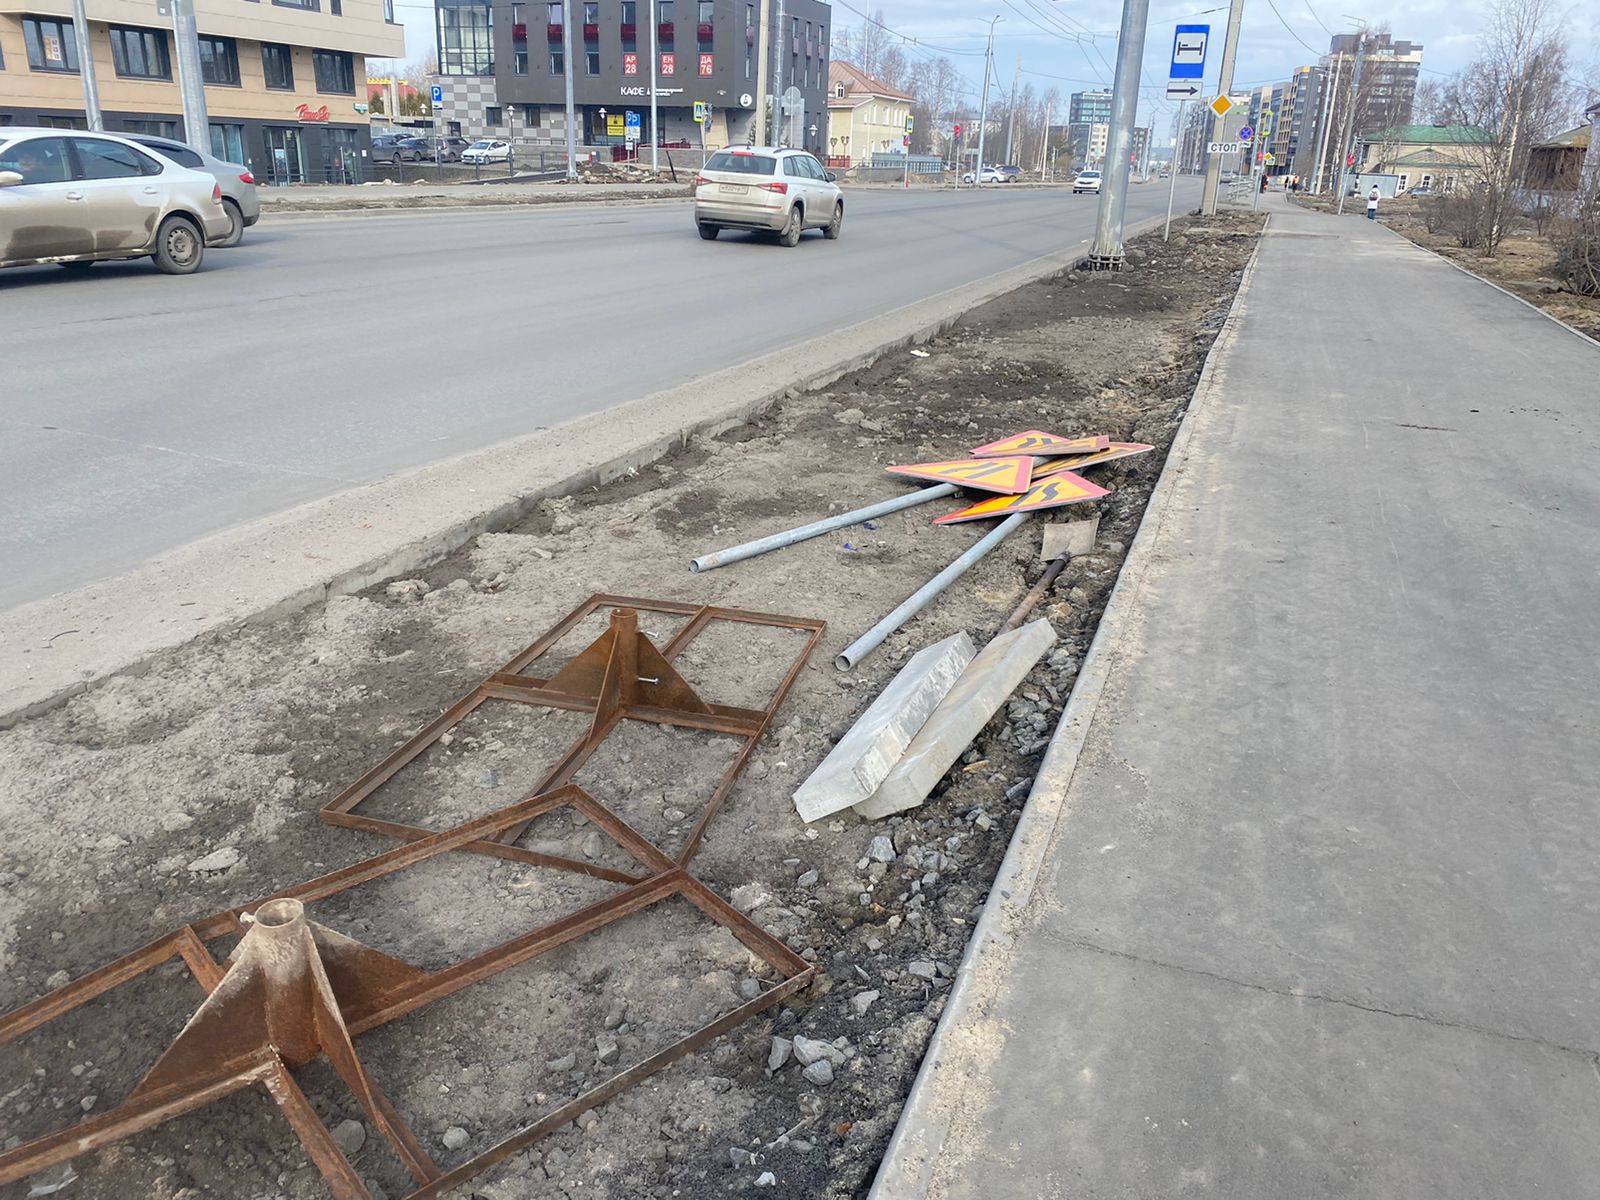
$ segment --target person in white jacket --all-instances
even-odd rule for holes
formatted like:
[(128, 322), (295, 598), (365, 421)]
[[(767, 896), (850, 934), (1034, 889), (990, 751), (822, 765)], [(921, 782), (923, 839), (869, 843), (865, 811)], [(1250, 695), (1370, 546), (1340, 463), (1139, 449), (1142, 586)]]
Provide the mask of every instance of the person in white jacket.
[(1374, 185), (1369, 192), (1366, 199), (1366, 207), (1367, 219), (1375, 221), (1377, 213), (1380, 196), (1378, 187)]

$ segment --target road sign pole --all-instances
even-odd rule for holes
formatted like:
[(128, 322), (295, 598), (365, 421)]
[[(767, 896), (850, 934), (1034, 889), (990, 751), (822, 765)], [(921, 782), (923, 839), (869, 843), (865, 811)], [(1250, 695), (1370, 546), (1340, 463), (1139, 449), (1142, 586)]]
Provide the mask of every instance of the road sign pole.
[(1114, 82), (1106, 167), (1099, 199), (1096, 233), (1089, 260), (1090, 269), (1120, 270), (1124, 262), (1122, 239), (1124, 212), (1130, 176), (1130, 155), (1139, 94), (1140, 73), (1150, 0), (1124, 0)]
[[(1218, 94), (1225, 97), (1231, 92), (1235, 62), (1242, 18), (1243, 0), (1231, 0), (1227, 28), (1221, 61)], [(1217, 194), (1221, 167), (1220, 156), (1208, 155), (1201, 209), (1205, 215), (1214, 215), (1217, 208)], [(1211, 119), (1208, 141), (1221, 140), (1222, 117), (1216, 115)]]
[[(1169, 173), (1169, 193), (1167, 211), (1163, 237), (1163, 241), (1170, 240), (1170, 228), (1173, 208), (1176, 177), (1178, 173), (1177, 139), (1174, 138), (1174, 154)], [(1184, 117), (1187, 101), (1180, 101), (1178, 109), (1178, 128), (1181, 132), (1184, 127)]]

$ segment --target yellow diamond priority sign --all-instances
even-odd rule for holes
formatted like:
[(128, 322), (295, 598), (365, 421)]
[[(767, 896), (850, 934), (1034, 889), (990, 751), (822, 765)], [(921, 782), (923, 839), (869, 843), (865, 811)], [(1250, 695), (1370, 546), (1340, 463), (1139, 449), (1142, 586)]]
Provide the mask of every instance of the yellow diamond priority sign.
[(1219, 119), (1224, 116), (1230, 110), (1233, 105), (1231, 101), (1226, 95), (1219, 95), (1210, 102), (1209, 106)]

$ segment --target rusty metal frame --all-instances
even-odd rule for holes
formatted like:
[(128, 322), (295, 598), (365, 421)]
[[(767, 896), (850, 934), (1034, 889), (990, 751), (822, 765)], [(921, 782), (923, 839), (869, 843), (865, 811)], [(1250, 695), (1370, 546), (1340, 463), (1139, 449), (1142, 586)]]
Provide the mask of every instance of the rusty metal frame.
[[(184, 961), (207, 997), (183, 1031), (120, 1106), (0, 1153), (0, 1184), (13, 1182), (259, 1083), (278, 1105), (337, 1200), (370, 1200), (370, 1194), (297, 1085), (291, 1071), (323, 1053), (417, 1183), (405, 1200), (426, 1200), (460, 1184), (809, 984), (816, 969), (718, 896), (581, 788), (567, 785), (438, 833), (424, 835), (383, 854), (184, 927), (0, 1018), (0, 1044), (10, 1042), (176, 957)], [(782, 978), (776, 985), (503, 1139), (493, 1147), (449, 1171), (436, 1165), (361, 1063), (353, 1038), (671, 897), (681, 897), (735, 937)], [(563, 806), (579, 810), (641, 864), (643, 873), (601, 875), (628, 884), (622, 891), (459, 962), (430, 973), (304, 919), (303, 906), (455, 850), (474, 850)], [(207, 939), (243, 933), (226, 963), (218, 963), (206, 947)], [(535, 855), (536, 865), (600, 874), (588, 865)]]
[[(674, 862), (685, 867), (698, 849), (708, 823), (727, 796), (826, 628), (822, 620), (744, 610), (596, 593), (320, 809), (321, 818), (328, 823), (408, 839), (424, 838), (434, 832), (424, 827), (373, 817), (356, 811), (358, 806), (481, 705), (493, 700), (593, 713), (590, 727), (526, 795), (530, 797), (569, 783), (622, 720), (639, 720), (744, 738), (744, 743), (702, 809)], [(748, 709), (705, 703), (671, 664), (715, 620), (810, 633), (764, 709)], [(524, 673), (585, 619), (605, 608), (614, 609), (610, 629), (549, 680)], [(513, 845), (526, 825), (511, 825), (496, 835), (465, 847), (475, 852), (599, 875), (603, 872), (575, 860), (550, 858)], [(688, 617), (687, 622), (659, 650), (637, 628), (638, 611)]]

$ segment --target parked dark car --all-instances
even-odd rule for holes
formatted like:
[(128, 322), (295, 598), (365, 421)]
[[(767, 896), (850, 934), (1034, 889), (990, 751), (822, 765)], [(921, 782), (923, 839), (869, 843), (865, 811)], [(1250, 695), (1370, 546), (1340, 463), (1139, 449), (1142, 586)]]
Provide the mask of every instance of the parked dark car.
[(438, 139), (439, 145), (438, 161), (446, 163), (461, 161), (462, 152), (472, 144), (466, 138), (458, 136), (451, 136)]
[(393, 135), (381, 135), (372, 139), (372, 148), (371, 157), (373, 162), (397, 163), (407, 161), (415, 162), (423, 158), (423, 153), (414, 145), (407, 145), (417, 140)]
[(434, 151), (431, 137), (406, 137), (399, 140), (399, 146), (402, 152), (408, 155), (415, 154), (414, 162), (424, 159), (432, 161), (434, 157)]

